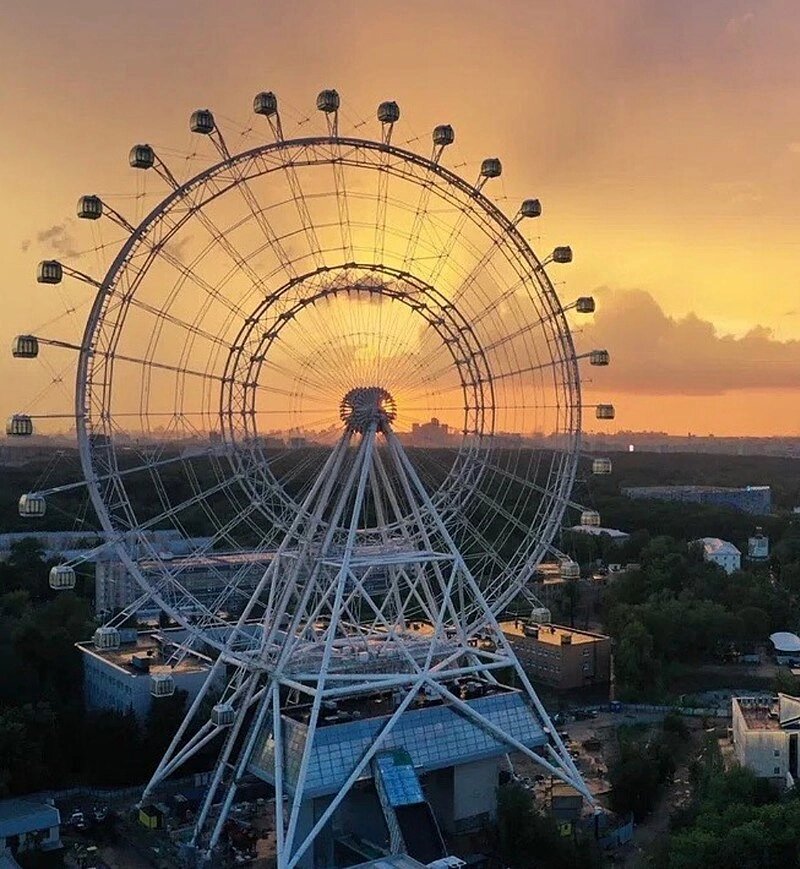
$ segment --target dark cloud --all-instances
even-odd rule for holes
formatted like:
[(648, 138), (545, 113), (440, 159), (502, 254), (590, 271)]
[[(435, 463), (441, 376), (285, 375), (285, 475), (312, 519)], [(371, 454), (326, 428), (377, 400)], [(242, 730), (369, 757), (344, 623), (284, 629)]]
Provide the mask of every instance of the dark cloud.
[(66, 257), (77, 257), (79, 253), (74, 239), (71, 233), (71, 225), (72, 221), (67, 220), (62, 223), (54, 225), (37, 233), (36, 238), (37, 243), (48, 250)]
[(598, 312), (593, 323), (582, 331), (581, 346), (604, 347), (610, 350), (612, 365), (602, 377), (603, 387), (617, 391), (659, 395), (715, 395), (739, 390), (799, 388), (800, 384), (800, 340), (778, 341), (770, 329), (758, 325), (741, 337), (720, 334), (713, 323), (692, 314), (680, 319), (668, 316), (650, 294), (644, 291), (617, 291), (603, 290), (598, 293)]

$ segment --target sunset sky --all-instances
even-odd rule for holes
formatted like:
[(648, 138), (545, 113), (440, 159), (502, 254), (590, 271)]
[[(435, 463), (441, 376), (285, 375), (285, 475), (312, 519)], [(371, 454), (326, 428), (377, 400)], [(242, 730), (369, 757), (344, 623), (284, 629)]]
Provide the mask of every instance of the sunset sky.
[[(7, 1), (0, 30), (3, 124), (0, 182), (5, 204), (0, 217), (3, 287), (0, 347), (64, 312), (66, 298), (86, 302), (86, 288), (66, 284), (59, 289), (35, 284), (37, 260), (92, 248), (96, 230), (74, 219), (76, 197), (87, 192), (108, 195), (133, 218), (138, 179), (127, 165), (128, 149), (139, 140), (183, 152), (192, 148), (187, 122), (192, 109), (208, 106), (231, 132), (252, 125), (251, 98), (260, 90), (274, 90), (281, 100), (287, 137), (301, 134), (320, 88), (335, 87), (342, 96), (344, 130), (369, 137), (379, 135), (374, 108), (391, 98), (403, 109), (396, 142), (427, 153), (434, 124), (452, 123), (458, 138), (444, 163), (473, 181), (483, 156), (500, 156), (505, 172), (489, 193), (508, 214), (527, 196), (542, 199), (544, 215), (524, 228), (537, 252), (570, 243), (576, 260), (552, 273), (563, 301), (592, 293), (599, 311), (576, 341), (611, 350), (611, 369), (588, 369), (587, 398), (617, 405), (613, 428), (721, 435), (800, 435), (800, 62), (800, 8), (795, 0), (671, 2), (665, 0), (422, 0), (418, 2), (235, 2), (172, 0), (40, 2)], [(30, 387), (7, 351), (0, 358), (3, 415), (27, 406)], [(76, 260), (76, 266), (92, 272), (96, 256)], [(65, 407), (64, 391), (51, 404)]]

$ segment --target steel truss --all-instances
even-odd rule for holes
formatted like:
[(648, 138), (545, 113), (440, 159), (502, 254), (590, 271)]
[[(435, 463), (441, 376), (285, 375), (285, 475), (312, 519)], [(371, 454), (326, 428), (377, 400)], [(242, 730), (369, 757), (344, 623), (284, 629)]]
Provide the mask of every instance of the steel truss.
[[(250, 768), (256, 745), (268, 737), (273, 746), (278, 869), (295, 868), (357, 780), (369, 775), (369, 765), (421, 691), (450, 705), (512, 750), (524, 753), (552, 775), (571, 785), (592, 802), (592, 797), (498, 625), (492, 608), (466, 565), (424, 485), (389, 424), (373, 422), (362, 435), (347, 428), (333, 450), (252, 599), (265, 592), (269, 604), (260, 619), (260, 643), (249, 668), (238, 665), (220, 700), (236, 709), (234, 720), (222, 727), (210, 721), (199, 723), (200, 710), (227, 662), (239, 662), (222, 652), (146, 789), (142, 801), (150, 799), (160, 783), (215, 738), (221, 741), (219, 756), (197, 819), (191, 843), (208, 859), (217, 846), (240, 783)], [(398, 705), (310, 830), (300, 830), (300, 813), (306, 797), (305, 784), (325, 701), (363, 696), (378, 691), (395, 691)], [(465, 675), (497, 685), (496, 671), (512, 669), (532, 712), (549, 739), (539, 752), (517, 740), (452, 692), (451, 681)], [(286, 783), (284, 718), (291, 695), (311, 704), (306, 740), (296, 782), (290, 789)], [(413, 513), (415, 529), (404, 523), (399, 539), (384, 531), (381, 550), (364, 553), (358, 547), (359, 530), (368, 509), (378, 510), (386, 518)], [(375, 568), (389, 569), (392, 579), (385, 596), (370, 591), (366, 580)], [(423, 638), (409, 627), (416, 618), (431, 626)], [(488, 651), (470, 642), (489, 634), (495, 647)], [(247, 608), (237, 626), (243, 629), (252, 612)]]

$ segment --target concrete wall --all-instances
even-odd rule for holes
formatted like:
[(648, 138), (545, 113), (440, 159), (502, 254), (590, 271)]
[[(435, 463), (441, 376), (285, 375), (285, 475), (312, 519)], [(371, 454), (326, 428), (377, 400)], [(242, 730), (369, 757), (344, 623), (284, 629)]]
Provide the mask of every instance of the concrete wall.
[[(109, 710), (124, 713), (131, 709), (141, 723), (145, 718), (154, 699), (151, 694), (151, 679), (149, 674), (132, 674), (91, 654), (83, 651), (83, 675), (84, 699), (87, 709), (96, 710)], [(208, 675), (208, 670), (186, 673), (177, 672), (173, 674), (176, 690), (184, 690), (188, 692), (187, 703), (190, 703), (201, 689)]]
[(479, 828), (485, 823), (495, 818), (497, 811), (497, 790), (499, 782), (499, 762), (497, 758), (457, 765), (453, 771), (453, 827), (458, 832)]
[(735, 756), (741, 765), (753, 771), (757, 776), (777, 780), (785, 780), (789, 765), (789, 732), (780, 729), (758, 730), (748, 730), (738, 703), (734, 701), (733, 706), (732, 726)]

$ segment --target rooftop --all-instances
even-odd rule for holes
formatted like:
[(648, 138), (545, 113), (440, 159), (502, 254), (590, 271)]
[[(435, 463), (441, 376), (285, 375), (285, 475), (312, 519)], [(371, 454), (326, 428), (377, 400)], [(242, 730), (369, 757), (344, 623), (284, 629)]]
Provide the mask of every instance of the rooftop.
[(740, 711), (748, 730), (759, 731), (796, 730), (800, 727), (800, 698), (781, 693), (777, 698), (733, 698), (733, 703)]
[(598, 536), (605, 534), (614, 539), (624, 540), (629, 538), (630, 534), (618, 529), (587, 525), (576, 525), (567, 529), (571, 532), (582, 533)]
[(703, 537), (694, 542), (702, 543), (705, 554), (712, 555), (741, 555), (740, 550), (733, 544), (727, 541), (712, 537)]
[[(161, 674), (168, 674), (172, 675), (206, 671), (211, 663), (208, 658), (196, 652), (190, 652), (181, 658), (175, 655), (179, 647), (165, 639), (159, 631), (137, 634), (137, 643), (123, 644), (118, 649), (98, 650), (92, 641), (81, 642), (76, 644), (79, 650), (86, 654), (92, 655), (132, 676), (149, 676)], [(149, 666), (145, 667), (135, 666), (132, 661), (134, 656), (144, 658)]]
[[(564, 626), (549, 624), (539, 624), (538, 641), (544, 643), (561, 646), (562, 642), (562, 637), (570, 635), (572, 644), (587, 644), (609, 639), (604, 635)], [(522, 620), (510, 620), (499, 623), (505, 636), (516, 637), (523, 637), (534, 639), (530, 634), (526, 634), (524, 628), (526, 623)]]
[[(391, 715), (395, 710), (398, 704), (390, 691), (339, 699), (320, 715), (319, 726), (322, 727), (342, 723), (346, 721), (366, 719)], [(483, 682), (466, 678), (446, 686), (455, 694), (463, 699), (470, 699), (480, 696), (494, 696), (511, 693), (515, 690), (502, 685)], [(310, 702), (283, 709), (283, 713), (289, 717), (305, 724), (309, 719), (312, 704)], [(422, 692), (412, 703), (410, 709), (436, 707), (446, 704), (440, 697), (429, 698)]]
[(59, 810), (50, 804), (24, 799), (7, 799), (0, 801), (0, 837), (8, 837), (13, 836), (57, 826), (60, 822)]

